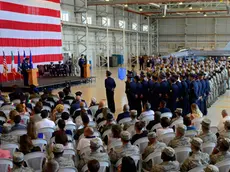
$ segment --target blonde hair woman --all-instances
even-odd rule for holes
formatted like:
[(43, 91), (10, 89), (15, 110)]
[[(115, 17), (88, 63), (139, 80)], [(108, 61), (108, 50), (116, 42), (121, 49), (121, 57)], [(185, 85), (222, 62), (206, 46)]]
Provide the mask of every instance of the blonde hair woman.
[(196, 118), (202, 118), (203, 116), (203, 115), (199, 108), (197, 104), (193, 103), (191, 106), (191, 112), (190, 116), (191, 120), (192, 120)]
[(51, 120), (52, 119), (54, 121), (55, 121), (60, 118), (61, 118), (61, 115), (64, 110), (64, 105), (60, 104), (58, 104), (53, 111), (52, 116)]

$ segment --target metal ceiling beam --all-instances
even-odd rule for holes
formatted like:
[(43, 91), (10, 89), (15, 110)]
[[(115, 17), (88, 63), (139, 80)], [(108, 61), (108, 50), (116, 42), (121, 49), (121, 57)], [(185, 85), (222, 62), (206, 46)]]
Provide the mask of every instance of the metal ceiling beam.
[[(178, 10), (172, 11), (167, 11), (167, 14), (182, 13), (197, 13), (199, 11), (201, 13), (207, 12), (205, 13), (210, 12), (225, 12), (228, 10), (188, 10), (184, 9), (186, 10), (180, 10), (176, 11)], [(145, 15), (143, 14), (147, 15), (156, 14), (160, 14), (163, 12), (161, 11), (156, 11), (152, 12), (148, 11), (150, 12), (142, 12), (139, 14)]]
[(207, 15), (209, 16), (174, 16), (160, 17), (154, 17), (154, 19), (173, 19), (188, 18), (230, 18), (230, 16), (225, 15), (219, 16), (221, 15), (217, 16), (213, 16), (209, 15), (211, 16)]

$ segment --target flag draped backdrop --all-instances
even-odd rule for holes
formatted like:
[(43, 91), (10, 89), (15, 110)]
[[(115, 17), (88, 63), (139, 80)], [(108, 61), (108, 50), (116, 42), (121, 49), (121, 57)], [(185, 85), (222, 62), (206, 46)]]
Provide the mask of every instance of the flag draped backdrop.
[[(33, 64), (55, 61), (53, 62), (62, 60), (62, 55), (61, 48), (62, 44), (61, 39), (61, 33), (60, 10), (60, 0), (1, 0), (0, 3), (0, 50), (5, 52), (6, 60), (7, 64), (11, 65), (12, 56), (11, 51), (15, 57), (19, 52), (22, 57), (25, 50), (26, 57), (29, 57), (31, 51), (31, 59), (33, 55)], [(3, 65), (3, 59), (1, 54), (0, 57), (0, 64)], [(14, 60), (17, 66), (18, 60), (16, 57)]]

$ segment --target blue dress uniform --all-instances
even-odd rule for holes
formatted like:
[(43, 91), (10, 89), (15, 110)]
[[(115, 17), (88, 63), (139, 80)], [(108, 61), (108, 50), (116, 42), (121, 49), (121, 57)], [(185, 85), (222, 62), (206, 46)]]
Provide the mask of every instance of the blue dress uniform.
[(127, 76), (127, 80), (125, 84), (126, 84), (126, 86), (125, 90), (128, 102), (129, 105), (131, 110), (134, 110), (135, 108), (135, 101), (136, 87), (136, 83), (132, 81), (132, 74), (128, 74)]
[(171, 87), (169, 95), (168, 105), (169, 109), (173, 112), (176, 110), (177, 106), (177, 104), (179, 100), (178, 97), (179, 99), (179, 88), (178, 86), (175, 82), (171, 84)]
[(116, 84), (114, 79), (110, 77), (112, 73), (110, 71), (106, 71), (107, 78), (105, 80), (106, 96), (107, 96), (108, 108), (112, 111), (110, 112), (115, 113), (115, 109), (114, 94), (114, 89), (116, 88)]
[(141, 75), (141, 76), (142, 92), (141, 90), (143, 97), (141, 100), (142, 102), (142, 106), (143, 108), (146, 103), (147, 103), (148, 97), (148, 82), (145, 80), (144, 79), (145, 75)]
[(138, 113), (138, 117), (140, 115), (142, 111), (141, 100), (143, 96), (142, 93), (142, 88), (143, 90), (142, 85), (139, 81), (139, 77), (137, 76), (135, 76), (136, 89), (135, 94), (136, 92), (135, 97), (135, 109), (136, 109)]
[(193, 79), (190, 83), (190, 95), (189, 93), (190, 104), (196, 103), (196, 105), (199, 97), (198, 86), (198, 85), (196, 81), (194, 80)]
[(202, 86), (202, 93), (201, 106), (201, 111), (204, 115), (206, 100), (205, 99), (205, 94), (206, 90), (205, 92), (206, 88), (206, 83), (204, 79), (201, 79), (200, 82)]
[(84, 59), (82, 54), (81, 57), (78, 62), (78, 64), (80, 68), (80, 75), (83, 79), (84, 75), (84, 69), (85, 61), (85, 57)]
[(198, 98), (199, 96), (197, 103), (198, 106), (202, 113), (203, 113), (201, 105), (202, 99), (202, 88), (203, 90), (202, 85), (199, 79), (197, 79), (196, 82), (198, 86)]
[(28, 74), (27, 70), (30, 69), (31, 69), (31, 65), (27, 62), (29, 62), (29, 59), (27, 58), (23, 61), (22, 66), (22, 73), (24, 80), (24, 86), (29, 86), (28, 79)]
[(208, 78), (207, 78), (203, 81), (205, 81), (205, 87), (206, 85), (205, 90), (205, 91), (204, 95), (205, 93), (204, 98), (204, 113), (202, 114), (207, 115), (207, 102), (208, 96), (210, 92), (210, 86)]
[(182, 108), (182, 100), (181, 102), (182, 98), (182, 83), (178, 81), (176, 83), (179, 89), (179, 91), (178, 96), (179, 100), (177, 104), (177, 108)]
[(183, 115), (185, 115), (189, 114), (190, 109), (189, 104), (189, 88), (187, 82), (184, 80), (181, 81), (182, 87), (182, 93), (181, 95), (182, 99), (182, 103)]
[(151, 104), (152, 110), (157, 111), (159, 106), (160, 100), (160, 95), (159, 97), (160, 91), (160, 84), (161, 83), (157, 82), (157, 77), (153, 76), (154, 83), (151, 95), (152, 95), (151, 102)]
[(151, 103), (152, 96), (154, 85), (154, 83), (151, 78), (152, 77), (148, 77), (148, 102)]
[(160, 84), (160, 95), (161, 95), (160, 99), (166, 101), (167, 104), (168, 101), (168, 95), (170, 90), (170, 86), (167, 80), (163, 80)]

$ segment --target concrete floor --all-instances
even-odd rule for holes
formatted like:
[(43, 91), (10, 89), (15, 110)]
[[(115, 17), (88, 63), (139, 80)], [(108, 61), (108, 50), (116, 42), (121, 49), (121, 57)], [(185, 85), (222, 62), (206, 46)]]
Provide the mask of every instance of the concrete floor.
[[(102, 99), (106, 99), (105, 87), (104, 86), (104, 81), (106, 77), (105, 74), (107, 68), (97, 68), (93, 70), (93, 76), (96, 76), (96, 82), (81, 85), (72, 87), (72, 92), (74, 93), (80, 89), (83, 93), (83, 99), (87, 101), (88, 104), (93, 96), (94, 97), (99, 101)], [(207, 117), (211, 119), (212, 123), (212, 126), (217, 126), (221, 117), (221, 112), (224, 108), (225, 109), (229, 112), (230, 115), (230, 91), (228, 90), (225, 94), (218, 98), (218, 100), (213, 104), (211, 108), (208, 109), (208, 115)], [(122, 81), (118, 79), (118, 68), (109, 68), (112, 73), (112, 77), (115, 79), (117, 87), (116, 86), (115, 93), (116, 115), (121, 112), (122, 112), (122, 109), (123, 105), (127, 103), (127, 101), (125, 91), (125, 81)], [(56, 93), (61, 90), (55, 90), (54, 92)]]

